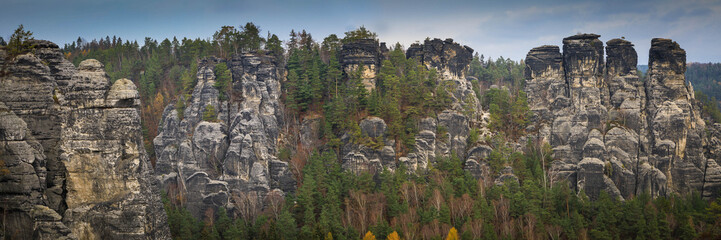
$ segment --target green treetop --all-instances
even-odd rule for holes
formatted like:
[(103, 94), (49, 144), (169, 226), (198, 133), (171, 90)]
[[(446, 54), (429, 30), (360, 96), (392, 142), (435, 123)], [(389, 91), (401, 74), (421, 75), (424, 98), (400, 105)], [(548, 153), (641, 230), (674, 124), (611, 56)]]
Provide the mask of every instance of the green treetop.
[(221, 62), (215, 65), (214, 71), (216, 78), (214, 86), (219, 90), (219, 98), (221, 101), (228, 100), (227, 91), (230, 85), (231, 79), (231, 73), (226, 64)]
[(363, 26), (362, 26), (358, 28), (358, 29), (346, 32), (345, 31), (345, 36), (342, 41), (344, 43), (348, 43), (356, 40), (363, 39), (372, 39), (377, 40), (377, 34), (368, 30)]
[[(22, 23), (14, 32), (11, 36), (8, 43), (5, 47), (8, 53), (7, 57), (10, 59), (22, 54), (29, 52), (34, 47), (29, 40), (35, 39), (32, 37), (33, 33), (29, 31), (25, 31)], [(4, 39), (2, 42), (4, 43)]]

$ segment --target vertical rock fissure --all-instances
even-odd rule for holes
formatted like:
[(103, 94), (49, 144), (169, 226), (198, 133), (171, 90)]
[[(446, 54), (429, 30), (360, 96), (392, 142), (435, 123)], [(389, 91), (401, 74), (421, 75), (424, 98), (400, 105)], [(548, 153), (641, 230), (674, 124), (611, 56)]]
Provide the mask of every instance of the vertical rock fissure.
[[(641, 137), (641, 133), (639, 132), (637, 137), (637, 141), (638, 141), (636, 157), (637, 157), (636, 162), (636, 166), (634, 180), (635, 178), (634, 187), (634, 195), (638, 196), (639, 194), (639, 185), (641, 172), (640, 168), (641, 162), (642, 141)], [(641, 106), (641, 109), (645, 111), (645, 107)]]
[(704, 166), (703, 175), (701, 187), (701, 194), (702, 198), (704, 196), (704, 192), (706, 183), (706, 178), (708, 167), (709, 158), (707, 156)]

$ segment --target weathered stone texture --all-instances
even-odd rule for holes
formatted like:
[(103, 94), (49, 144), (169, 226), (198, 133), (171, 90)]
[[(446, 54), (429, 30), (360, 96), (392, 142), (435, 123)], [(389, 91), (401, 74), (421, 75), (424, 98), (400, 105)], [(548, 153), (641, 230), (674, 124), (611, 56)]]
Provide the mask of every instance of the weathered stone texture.
[[(361, 39), (346, 43), (342, 45), (340, 60), (343, 69), (347, 75), (354, 76), (358, 71), (360, 67), (364, 67), (360, 73), (361, 82), (369, 93), (374, 89), (375, 89), (377, 72), (379, 71), (383, 55), (381, 46), (377, 40), (373, 39)], [(384, 52), (388, 52), (388, 48), (385, 48)], [(386, 43), (381, 43), (384, 48)]]
[[(153, 140), (158, 158), (156, 169), (157, 177), (163, 184), (163, 188), (184, 196), (185, 206), (197, 217), (202, 217), (206, 210), (224, 207), (232, 212), (240, 204), (233, 200), (251, 196), (259, 208), (263, 207), (262, 200), (271, 191), (282, 193), (295, 191), (295, 182), (287, 162), (277, 160), (280, 127), (284, 124), (282, 107), (280, 103), (280, 73), (272, 56), (252, 53), (246, 53), (233, 56), (230, 60), (207, 58), (199, 62), (197, 83), (189, 99), (185, 99), (185, 109), (177, 109), (173, 103), (164, 110), (161, 122), (161, 133)], [(215, 82), (214, 67), (217, 63), (226, 64), (232, 73), (232, 81), (230, 89), (224, 94), (229, 98), (221, 100), (218, 89), (214, 87)], [(202, 119), (203, 113), (208, 106), (213, 106), (218, 112), (218, 118), (208, 122)], [(181, 120), (179, 111), (183, 112)]]
[(468, 71), (474, 50), (467, 46), (462, 46), (451, 39), (450, 38), (443, 40), (437, 38), (433, 39), (426, 39), (423, 44), (414, 43), (406, 50), (406, 58), (417, 58), (420, 62), (428, 67), (437, 69), (444, 79), (465, 79), (465, 75)]
[(535, 119), (539, 121), (534, 128), (538, 136), (550, 143), (554, 150), (554, 161), (550, 170), (553, 179), (567, 179), (575, 190), (583, 190), (593, 199), (603, 190), (614, 196), (625, 198), (649, 191), (654, 196), (702, 190), (705, 197), (717, 197), (720, 192), (708, 192), (705, 188), (719, 188), (719, 180), (715, 177), (719, 171), (715, 161), (704, 155), (704, 151), (709, 152), (709, 138), (704, 137), (705, 124), (699, 115), (700, 111), (693, 108), (694, 98), (691, 86), (685, 83), (685, 52), (673, 41), (666, 39), (653, 39), (649, 59), (649, 69), (646, 81), (641, 81), (636, 73), (637, 56), (632, 43), (622, 39), (614, 39), (607, 42), (605, 64), (603, 56), (603, 45), (595, 34), (580, 34), (563, 39), (563, 54), (559, 54), (556, 46), (544, 46), (532, 49), (526, 59), (526, 90)]
[(140, 101), (135, 85), (128, 79), (117, 80), (112, 87), (101, 63), (95, 60), (85, 60), (76, 68), (64, 58), (57, 46), (51, 42), (35, 40), (36, 49), (32, 52), (12, 59), (7, 65), (7, 75), (3, 77), (0, 92), (3, 97), (0, 109), (0, 150), (0, 158), (9, 169), (9, 181), (0, 182), (0, 188), (7, 201), (14, 204), (3, 206), (14, 214), (11, 218), (2, 220), (6, 226), (23, 223), (15, 229), (25, 229), (8, 238), (37, 239), (165, 239), (170, 237), (165, 214), (157, 187), (151, 175), (152, 169), (142, 144), (139, 113)]

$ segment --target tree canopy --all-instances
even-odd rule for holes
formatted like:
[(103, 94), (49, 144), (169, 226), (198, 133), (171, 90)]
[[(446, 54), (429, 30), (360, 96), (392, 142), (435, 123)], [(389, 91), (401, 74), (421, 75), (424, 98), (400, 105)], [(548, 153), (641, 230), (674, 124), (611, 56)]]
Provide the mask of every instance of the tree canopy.
[(1, 45), (5, 45), (5, 49), (7, 50), (7, 58), (11, 59), (17, 56), (28, 52), (32, 50), (35, 46), (29, 41), (35, 39), (32, 37), (33, 33), (29, 31), (25, 31), (24, 27), (21, 23), (13, 33), (10, 38), (6, 46), (3, 39)]
[(342, 39), (343, 43), (347, 43), (355, 41), (361, 39), (370, 39), (377, 40), (377, 34), (374, 32), (370, 31), (363, 26), (360, 26), (360, 27), (356, 29), (351, 31), (345, 32), (345, 37)]

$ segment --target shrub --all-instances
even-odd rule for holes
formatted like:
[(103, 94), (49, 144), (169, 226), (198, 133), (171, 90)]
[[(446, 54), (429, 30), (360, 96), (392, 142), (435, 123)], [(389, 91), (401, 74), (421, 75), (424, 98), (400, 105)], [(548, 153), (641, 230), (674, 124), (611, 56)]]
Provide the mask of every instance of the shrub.
[(214, 106), (212, 105), (206, 105), (205, 109), (203, 113), (203, 121), (213, 122), (217, 122), (217, 113)]

